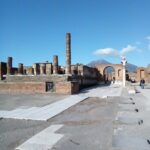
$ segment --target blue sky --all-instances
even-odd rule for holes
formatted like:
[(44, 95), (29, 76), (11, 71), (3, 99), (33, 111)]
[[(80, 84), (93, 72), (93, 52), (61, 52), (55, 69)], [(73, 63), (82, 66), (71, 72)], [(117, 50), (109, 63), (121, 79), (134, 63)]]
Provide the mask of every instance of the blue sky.
[(128, 61), (129, 62), (141, 66), (147, 66), (150, 62), (150, 0), (0, 0), (0, 61), (7, 61), (7, 56), (12, 56), (14, 60), (13, 61), (15, 67), (19, 63), (24, 63), (24, 65), (31, 65), (35, 62), (39, 62), (52, 61), (53, 55), (57, 54), (59, 57), (59, 64), (65, 65), (65, 40), (66, 32), (70, 32), (72, 39), (72, 63), (81, 63), (86, 64), (92, 60), (105, 59), (113, 63), (120, 63), (120, 56), (125, 55)]

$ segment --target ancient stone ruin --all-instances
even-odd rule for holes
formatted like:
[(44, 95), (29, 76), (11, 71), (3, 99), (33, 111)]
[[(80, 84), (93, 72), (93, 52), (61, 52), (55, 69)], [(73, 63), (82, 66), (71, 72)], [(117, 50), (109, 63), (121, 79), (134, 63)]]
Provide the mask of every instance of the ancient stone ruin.
[(53, 56), (53, 63), (45, 62), (34, 63), (32, 66), (27, 67), (25, 66), (21, 63), (18, 64), (18, 68), (13, 67), (13, 58), (9, 56), (7, 62), (0, 62), (0, 91), (7, 92), (16, 92), (29, 93), (27, 92), (41, 93), (51, 91), (49, 92), (63, 93), (70, 94), (77, 93), (81, 87), (93, 85), (98, 83), (99, 78), (99, 74), (97, 69), (96, 68), (92, 68), (84, 65), (78, 65), (80, 64), (72, 65), (71, 62), (71, 35), (70, 33), (66, 33), (66, 66), (64, 67), (59, 65), (59, 57), (56, 55)]
[[(43, 62), (35, 63), (31, 66), (24, 66), (23, 62), (18, 64), (18, 68), (14, 67), (13, 66), (13, 59), (12, 57), (8, 57), (7, 62), (0, 62), (0, 91), (3, 92), (11, 92), (32, 93), (55, 92), (58, 93), (72, 94), (76, 93), (83, 87), (85, 87), (97, 84), (100, 82), (108, 81), (112, 81), (114, 79), (121, 82), (122, 80), (122, 64), (101, 64), (97, 65), (94, 67), (89, 67), (85, 65), (75, 64), (76, 65), (71, 64), (71, 35), (70, 33), (66, 33), (66, 66), (64, 67), (59, 65), (59, 57), (56, 55), (53, 56), (53, 63), (49, 62)], [(135, 77), (138, 82), (141, 78), (145, 77), (147, 78), (145, 79), (150, 81), (150, 76), (146, 71), (144, 68), (139, 68), (135, 74), (129, 74), (129, 78), (134, 76)], [(110, 67), (114, 68), (114, 73), (112, 74), (106, 72), (106, 68), (107, 68)]]

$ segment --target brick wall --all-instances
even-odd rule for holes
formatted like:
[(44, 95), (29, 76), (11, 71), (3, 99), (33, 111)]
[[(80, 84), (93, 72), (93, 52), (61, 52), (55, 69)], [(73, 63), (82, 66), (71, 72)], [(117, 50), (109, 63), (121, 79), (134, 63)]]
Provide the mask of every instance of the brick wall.
[(44, 93), (46, 88), (45, 83), (43, 82), (37, 82), (39, 83), (33, 82), (35, 83), (31, 82), (24, 82), (18, 83), (14, 82), (10, 82), (8, 83), (0, 83), (0, 92), (8, 93), (12, 93), (10, 92), (15, 93), (13, 92), (18, 93)]
[(89, 77), (77, 76), (73, 76), (69, 78), (69, 81), (74, 81), (78, 82), (80, 86), (89, 86), (98, 84), (98, 78)]
[(79, 92), (79, 86), (78, 82), (63, 82), (61, 83), (57, 83), (55, 86), (56, 93), (69, 94), (74, 94)]
[(32, 75), (11, 75), (7, 76), (7, 82), (54, 82), (54, 83), (67, 81), (68, 80), (68, 76), (62, 75), (34, 75), (36, 76)]

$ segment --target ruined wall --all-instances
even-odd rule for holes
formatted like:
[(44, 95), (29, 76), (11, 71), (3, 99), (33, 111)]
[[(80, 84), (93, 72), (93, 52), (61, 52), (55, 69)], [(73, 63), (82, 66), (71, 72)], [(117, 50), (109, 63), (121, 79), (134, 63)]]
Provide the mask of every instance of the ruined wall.
[[(3, 93), (45, 93), (47, 90), (46, 86), (47, 82), (7, 82), (5, 83), (1, 82), (0, 85), (0, 92)], [(79, 89), (79, 85), (78, 82), (70, 82), (64, 81), (66, 82), (56, 82), (55, 84), (55, 88), (54, 86), (53, 92), (64, 94), (73, 94), (78, 93), (80, 88)]]
[(80, 88), (79, 89), (79, 85), (78, 82), (62, 82), (64, 83), (60, 82), (58, 84), (57, 82), (55, 89), (56, 87), (56, 93), (69, 94), (73, 94), (78, 93)]
[(33, 75), (34, 73), (34, 69), (30, 66), (25, 66), (24, 69), (27, 75)]
[(9, 82), (61, 82), (68, 81), (68, 76), (64, 75), (42, 75), (44, 76), (39, 75), (35, 76), (31, 75), (10, 75), (12, 76), (7, 76), (6, 81)]
[(72, 65), (71, 68), (73, 76), (72, 77), (72, 81), (78, 81), (79, 85), (82, 86), (87, 86), (94, 85), (98, 83), (99, 75), (99, 73), (97, 69), (96, 68), (92, 68), (84, 65)]
[(0, 83), (0, 92), (5, 93), (43, 93), (47, 90), (46, 89), (45, 87), (46, 87), (44, 82), (10, 82), (6, 83)]
[(123, 67), (122, 64), (97, 64), (96, 67), (101, 75), (104, 77), (104, 70), (109, 67), (111, 67), (115, 70), (115, 74), (114, 75), (116, 80), (122, 81), (122, 77), (123, 79), (122, 75), (123, 75), (122, 71)]
[(72, 79), (70, 80), (74, 81), (78, 81), (79, 85), (82, 86), (88, 86), (93, 85), (98, 83), (99, 75), (99, 73), (97, 69), (96, 68), (92, 68), (84, 65), (72, 65), (71, 67), (72, 77), (71, 77)]
[(52, 70), (53, 70), (52, 63), (47, 63), (46, 66), (46, 73), (47, 75), (51, 75), (53, 73)]
[(139, 67), (138, 69), (137, 67), (136, 80), (138, 82), (142, 79), (143, 79), (147, 82), (150, 82), (150, 75), (147, 70), (147, 69), (143, 67)]
[(71, 68), (71, 73), (73, 74), (80, 75), (86, 77), (96, 78), (98, 75), (98, 70), (96, 68), (92, 68), (85, 65), (72, 65)]
[[(4, 84), (3, 82), (0, 86), (0, 92), (13, 92), (30, 93), (28, 92), (35, 93), (39, 93), (48, 91), (52, 92), (56, 92), (56, 86), (57, 85), (59, 84), (62, 85), (62, 86), (57, 86), (58, 88), (62, 88), (62, 90), (66, 94), (67, 93), (69, 93), (69, 92), (65, 91), (66, 81), (69, 85), (68, 78), (68, 76), (60, 75), (42, 75), (35, 75), (37, 76), (29, 75), (9, 75), (6, 80)], [(71, 93), (75, 93), (71, 90), (73, 90), (70, 85), (70, 87), (69, 86), (67, 87), (70, 88), (70, 92)], [(57, 91), (61, 91), (61, 90), (57, 90)], [(3, 87), (4, 85), (4, 89)], [(63, 86), (64, 85), (64, 88)]]

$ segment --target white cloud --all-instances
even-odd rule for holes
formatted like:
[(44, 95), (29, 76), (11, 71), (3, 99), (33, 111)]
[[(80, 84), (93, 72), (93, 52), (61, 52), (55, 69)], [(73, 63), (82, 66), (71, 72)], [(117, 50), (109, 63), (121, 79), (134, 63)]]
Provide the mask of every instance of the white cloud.
[(144, 39), (148, 39), (146, 40), (150, 41), (150, 36), (148, 36)]
[(136, 50), (136, 47), (129, 45), (128, 46), (122, 49), (120, 53), (121, 55), (125, 55), (125, 54)]
[(99, 49), (94, 52), (95, 55), (99, 55), (108, 56), (118, 56), (119, 54), (120, 53), (116, 50), (112, 48), (105, 48), (103, 49)]
[(150, 42), (148, 45), (148, 50), (150, 50)]
[(123, 48), (122, 48), (120, 52), (117, 50), (113, 48), (107, 48), (99, 49), (94, 52), (94, 55), (101, 56), (125, 56), (126, 54), (136, 50), (138, 49), (134, 46), (128, 45), (127, 47)]
[(138, 41), (134, 43), (137, 45), (141, 45), (141, 42)]
[(148, 37), (144, 38), (148, 40), (148, 47), (147, 45), (149, 51), (150, 49), (150, 36), (146, 36)]

